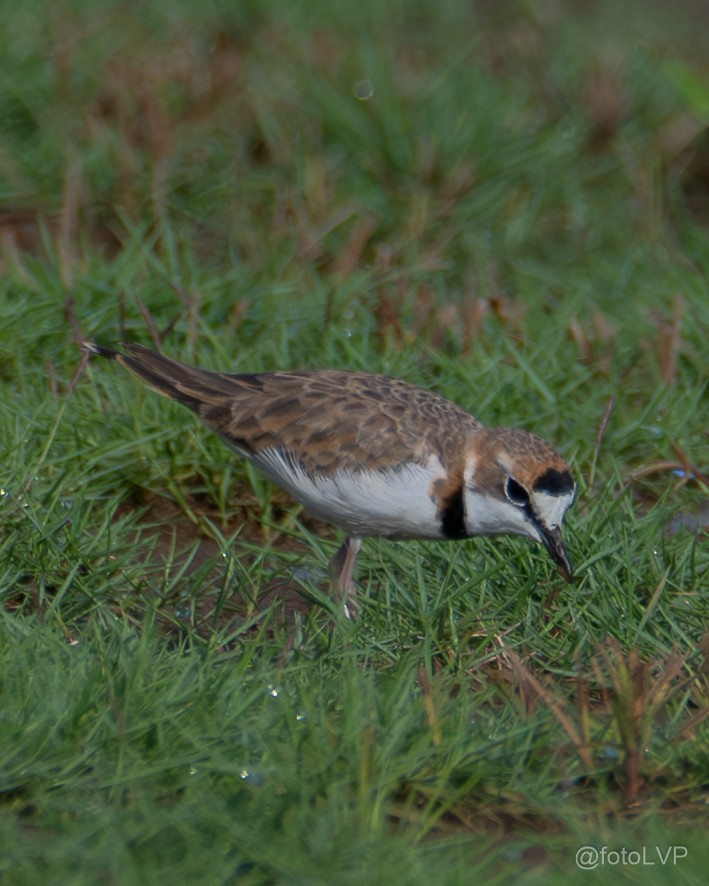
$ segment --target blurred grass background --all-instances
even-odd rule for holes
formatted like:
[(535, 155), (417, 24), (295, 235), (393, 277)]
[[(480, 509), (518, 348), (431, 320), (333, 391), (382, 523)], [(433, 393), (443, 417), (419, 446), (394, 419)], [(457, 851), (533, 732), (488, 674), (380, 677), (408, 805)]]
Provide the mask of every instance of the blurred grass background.
[[(517, 2), (257, 2), (34, 3), (3, 6), (0, 102), (0, 657), (0, 872), (7, 883), (136, 883), (170, 876), (178, 882), (414, 883), (601, 881), (609, 871), (577, 872), (573, 856), (581, 844), (636, 850), (687, 846), (687, 859), (653, 867), (654, 882), (703, 882), (706, 866), (707, 573), (709, 158), (709, 15), (703, 3)], [(330, 366), (379, 370), (437, 389), (489, 424), (519, 424), (552, 440), (572, 463), (580, 488), (567, 533), (580, 581), (566, 587), (541, 552), (513, 539), (477, 540), (459, 545), (367, 542), (361, 558), (363, 614), (356, 626), (341, 624), (327, 598), (324, 568), (337, 539), (231, 455), (184, 411), (140, 388), (110, 364), (81, 365), (80, 339), (139, 340), (206, 367), (237, 371)], [(638, 878), (637, 865), (613, 866), (618, 882)]]

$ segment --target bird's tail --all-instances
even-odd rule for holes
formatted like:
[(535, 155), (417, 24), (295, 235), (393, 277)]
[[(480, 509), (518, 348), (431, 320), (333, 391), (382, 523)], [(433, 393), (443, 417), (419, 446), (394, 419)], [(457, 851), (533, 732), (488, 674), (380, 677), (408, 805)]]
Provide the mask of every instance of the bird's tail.
[(158, 393), (182, 403), (197, 413), (202, 413), (206, 407), (223, 405), (230, 392), (228, 377), (222, 373), (205, 371), (166, 357), (155, 351), (137, 344), (122, 344), (119, 351), (89, 342), (82, 342), (82, 348), (90, 354), (114, 360), (135, 374), (149, 387)]

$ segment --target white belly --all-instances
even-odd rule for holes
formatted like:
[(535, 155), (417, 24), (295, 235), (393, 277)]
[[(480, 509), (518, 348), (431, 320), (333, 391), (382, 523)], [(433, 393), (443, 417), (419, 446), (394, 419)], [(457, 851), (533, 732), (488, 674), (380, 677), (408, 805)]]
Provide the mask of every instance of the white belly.
[(274, 482), (286, 491), (316, 517), (341, 527), (354, 536), (386, 536), (396, 538), (425, 538), (434, 539), (443, 537), (436, 505), (430, 494), (431, 484), (446, 475), (437, 457), (432, 458), (426, 466), (414, 464), (398, 468), (373, 471), (340, 470), (331, 475), (310, 475), (276, 449), (261, 451), (256, 459), (251, 455), (251, 460)]

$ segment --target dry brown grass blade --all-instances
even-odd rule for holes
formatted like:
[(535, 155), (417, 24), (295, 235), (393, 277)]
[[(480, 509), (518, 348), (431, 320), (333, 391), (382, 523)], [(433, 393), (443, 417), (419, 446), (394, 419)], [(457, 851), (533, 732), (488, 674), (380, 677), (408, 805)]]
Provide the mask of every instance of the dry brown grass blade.
[(685, 473), (685, 479), (693, 478), (705, 487), (705, 491), (709, 492), (709, 479), (700, 471), (687, 454), (676, 442), (672, 442), (672, 448), (681, 463), (681, 466)]
[(579, 653), (576, 657), (576, 665), (577, 675), (576, 679), (577, 705), (579, 713), (579, 723), (582, 742), (584, 747), (591, 747), (591, 735), (590, 712), (588, 686), (588, 680), (581, 672), (581, 658)]
[[(66, 295), (63, 304), (65, 317), (71, 328), (74, 341), (81, 351), (81, 358), (79, 364), (72, 377), (67, 387), (66, 392), (67, 396), (71, 394), (73, 390), (87, 366), (89, 358), (89, 351), (83, 348), (83, 344), (85, 337), (81, 329), (75, 310), (73, 300), (70, 295)], [(56, 385), (56, 381), (52, 383), (52, 375), (50, 371), (50, 386), (54, 385), (53, 391)]]
[(53, 399), (57, 399), (59, 387), (56, 371), (53, 364), (49, 358), (45, 356), (44, 361), (44, 365), (47, 373), (47, 377), (51, 394)]
[(684, 466), (682, 462), (674, 460), (663, 460), (635, 469), (629, 473), (628, 478), (635, 481), (654, 474), (668, 472), (676, 470), (684, 470)]
[(636, 652), (632, 649), (625, 659), (618, 641), (609, 640), (608, 647), (604, 648), (592, 663), (598, 681), (601, 685), (609, 678), (613, 688), (612, 703), (615, 715), (614, 719), (620, 735), (620, 740), (625, 753), (624, 766), (625, 782), (622, 787), (626, 807), (631, 807), (637, 804), (644, 782), (641, 773), (641, 766), (644, 753), (643, 728), (644, 701), (646, 694), (647, 668), (640, 662)]
[(434, 746), (440, 746), (441, 742), (441, 733), (434, 701), (432, 696), (430, 682), (424, 665), (422, 664), (419, 668), (418, 680), (421, 687), (424, 706), (428, 725), (431, 731), (431, 740)]
[(389, 291), (382, 288), (376, 305), (373, 312), (377, 326), (377, 335), (383, 349), (390, 345), (396, 348), (401, 346), (404, 334), (401, 315), (402, 294), (399, 290), (396, 295), (391, 295)]
[(616, 335), (616, 327), (609, 317), (599, 311), (594, 311), (590, 323), (583, 324), (577, 316), (572, 317), (567, 326), (567, 332), (569, 337), (579, 349), (581, 361), (592, 367), (594, 372), (603, 375), (608, 375), (614, 350), (613, 341)]
[[(174, 282), (169, 284), (187, 310), (187, 352), (190, 360), (195, 361), (198, 324), (199, 316), (199, 309), (201, 301), (201, 293), (197, 290), (191, 290), (188, 294), (183, 290), (181, 286)], [(167, 333), (167, 330), (163, 334), (163, 339)], [(174, 327), (175, 319), (170, 328)]]
[(71, 328), (74, 341), (77, 346), (81, 346), (86, 337), (83, 333), (77, 318), (73, 300), (71, 296), (67, 295), (64, 299), (63, 306), (65, 317)]
[(578, 318), (579, 317), (572, 317), (567, 326), (569, 336), (576, 345), (580, 352), (582, 362), (591, 363), (593, 355), (591, 344), (589, 339)]
[(505, 652), (519, 681), (530, 690), (547, 705), (572, 742), (586, 771), (591, 771), (593, 764), (591, 753), (579, 732), (574, 725), (570, 716), (565, 710), (561, 702), (557, 700), (547, 688), (543, 686), (522, 662), (515, 652), (509, 649)]
[(150, 336), (157, 349), (161, 349), (161, 337), (154, 320), (148, 309), (140, 299), (140, 298), (136, 296), (135, 301), (148, 330)]
[(684, 302), (681, 295), (677, 295), (672, 305), (672, 318), (669, 323), (661, 320), (657, 320), (658, 334), (659, 366), (660, 377), (667, 386), (676, 380), (677, 362), (680, 348), (682, 315), (684, 308)]
[(482, 330), (484, 321), (490, 309), (489, 303), (487, 299), (477, 297), (473, 296), (465, 300), (462, 305), (462, 352), (467, 355), (473, 348)]
[(677, 443), (671, 442), (672, 448), (677, 456), (677, 460), (668, 459), (652, 463), (633, 470), (629, 475), (629, 479), (636, 481), (655, 474), (678, 471), (682, 473), (677, 484), (678, 488), (693, 480), (701, 486), (705, 492), (709, 492), (709, 479), (693, 462), (687, 454)]
[[(624, 654), (618, 641), (610, 638), (591, 663), (600, 686), (610, 682), (613, 690), (612, 703), (614, 711), (614, 720), (619, 732), (620, 741), (625, 753), (624, 768), (625, 781), (623, 789), (626, 806), (636, 805), (646, 782), (642, 769), (646, 749), (649, 745), (650, 733), (656, 716), (669, 700), (686, 687), (692, 678), (688, 676), (681, 680), (689, 656), (674, 653), (656, 662), (643, 662), (635, 650)], [(700, 722), (706, 715), (690, 720)]]
[(85, 370), (89, 359), (90, 354), (88, 350), (82, 349), (82, 352), (80, 362), (71, 379), (67, 387), (66, 392), (67, 396), (71, 394), (78, 381)]
[(676, 738), (679, 743), (694, 738), (694, 729), (709, 716), (709, 705), (698, 711), (684, 724), (677, 734)]
[(652, 716), (657, 711), (673, 696), (688, 684), (691, 678), (685, 676), (684, 680), (679, 680), (683, 673), (686, 665), (686, 657), (676, 653), (665, 659), (662, 663), (662, 668), (647, 689), (646, 702), (648, 715)]
[(615, 404), (615, 399), (612, 395), (608, 401), (600, 421), (596, 435), (593, 455), (588, 484), (590, 488), (593, 485), (597, 463), (604, 435), (610, 420), (611, 415)]
[(621, 65), (597, 64), (594, 68), (587, 73), (580, 95), (580, 105), (589, 123), (588, 146), (591, 152), (596, 153), (601, 152), (615, 136), (626, 112), (627, 102), (624, 88)]
[(377, 227), (377, 223), (374, 217), (365, 215), (361, 217), (355, 222), (343, 247), (335, 260), (333, 269), (335, 275), (341, 279), (345, 279), (357, 270), (358, 266), (362, 263), (363, 255), (365, 249)]
[(74, 268), (76, 261), (76, 249), (79, 239), (79, 213), (81, 201), (81, 182), (79, 170), (76, 160), (70, 155), (65, 168), (59, 230), (57, 244), (63, 286), (68, 290), (73, 286), (74, 278)]

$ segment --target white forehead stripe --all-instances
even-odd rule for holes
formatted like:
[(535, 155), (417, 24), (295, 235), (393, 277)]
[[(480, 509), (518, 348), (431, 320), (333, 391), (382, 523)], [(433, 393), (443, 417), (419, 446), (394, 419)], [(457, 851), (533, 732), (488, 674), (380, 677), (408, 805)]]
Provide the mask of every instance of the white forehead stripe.
[(560, 526), (565, 513), (572, 502), (574, 497), (574, 489), (570, 492), (563, 495), (553, 495), (542, 492), (533, 493), (532, 497), (534, 510), (543, 526), (549, 529), (554, 529)]

